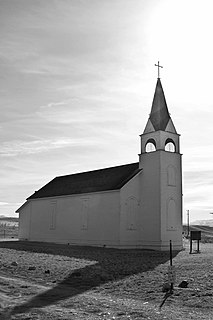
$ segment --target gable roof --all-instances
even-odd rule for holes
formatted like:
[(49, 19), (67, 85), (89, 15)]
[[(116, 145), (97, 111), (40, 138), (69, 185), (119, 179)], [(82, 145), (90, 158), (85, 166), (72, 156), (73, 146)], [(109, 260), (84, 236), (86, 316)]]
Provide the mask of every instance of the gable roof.
[(139, 167), (139, 162), (135, 163), (102, 169), (80, 173), (63, 176), (60, 176), (55, 178), (28, 198), (27, 200), (48, 197), (88, 193), (104, 191), (113, 190), (117, 190), (124, 186), (127, 182), (139, 172), (142, 170)]

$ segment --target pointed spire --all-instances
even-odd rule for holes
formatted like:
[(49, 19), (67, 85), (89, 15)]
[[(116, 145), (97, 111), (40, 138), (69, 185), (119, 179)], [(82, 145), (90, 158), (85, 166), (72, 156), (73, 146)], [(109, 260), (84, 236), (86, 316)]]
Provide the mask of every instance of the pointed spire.
[(153, 100), (152, 105), (150, 116), (144, 132), (145, 133), (153, 131), (158, 131), (158, 130), (174, 132), (176, 133), (176, 130), (173, 123), (168, 110), (166, 101), (165, 97), (160, 78), (159, 79), (158, 77), (156, 86)]
[(166, 101), (161, 83), (160, 78), (158, 78), (157, 81), (155, 92), (152, 104), (151, 112), (150, 117), (151, 122), (155, 130), (165, 130), (170, 118), (170, 117), (167, 106)]

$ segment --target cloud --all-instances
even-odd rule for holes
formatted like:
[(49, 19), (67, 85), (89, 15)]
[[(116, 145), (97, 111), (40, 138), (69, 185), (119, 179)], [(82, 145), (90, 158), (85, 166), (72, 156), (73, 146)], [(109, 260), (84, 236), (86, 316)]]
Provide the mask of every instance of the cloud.
[(51, 139), (32, 141), (28, 141), (30, 142), (25, 141), (17, 140), (9, 142), (4, 142), (1, 147), (0, 155), (5, 157), (6, 156), (12, 157), (20, 155), (26, 155), (39, 153), (44, 152), (46, 152), (53, 149), (58, 149), (62, 148), (82, 145), (87, 144), (92, 144), (92, 146), (95, 142), (94, 140), (86, 141), (82, 139), (77, 139), (61, 138), (59, 139)]
[(63, 106), (69, 103), (70, 100), (66, 100), (68, 101), (55, 102), (51, 102), (46, 105), (42, 106), (40, 106), (41, 109), (50, 108), (54, 107)]
[(196, 170), (184, 171), (184, 177), (188, 184), (191, 185), (202, 185), (200, 186), (208, 185), (212, 185), (213, 183), (213, 170), (206, 170), (206, 168), (203, 168), (203, 170), (198, 169)]
[(22, 205), (21, 204), (20, 202), (13, 203), (15, 202), (9, 202), (11, 203), (5, 202), (0, 202), (0, 206), (10, 207)]

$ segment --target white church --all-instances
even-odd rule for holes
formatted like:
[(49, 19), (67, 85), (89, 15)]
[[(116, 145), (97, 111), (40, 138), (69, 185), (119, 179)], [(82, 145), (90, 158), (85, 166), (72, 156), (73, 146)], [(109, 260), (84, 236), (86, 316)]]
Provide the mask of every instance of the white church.
[(75, 245), (98, 246), (121, 248), (135, 248), (159, 250), (165, 251), (169, 249), (170, 239), (174, 250), (182, 250), (182, 170), (179, 137), (169, 113), (160, 78), (158, 77), (149, 118), (141, 138), (141, 151), (138, 162), (86, 172), (57, 177), (30, 196), (26, 201), (17, 211), (19, 215), (19, 239), (24, 240), (60, 243)]

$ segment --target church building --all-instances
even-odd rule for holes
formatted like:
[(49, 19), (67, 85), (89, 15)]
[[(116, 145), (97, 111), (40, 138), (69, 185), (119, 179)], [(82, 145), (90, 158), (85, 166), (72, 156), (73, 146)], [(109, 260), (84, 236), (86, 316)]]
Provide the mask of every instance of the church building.
[(99, 246), (119, 248), (136, 248), (160, 250), (169, 250), (170, 240), (172, 240), (174, 250), (182, 250), (182, 170), (179, 137), (169, 113), (160, 78), (158, 77), (150, 114), (144, 131), (141, 135), (141, 151), (138, 162), (91, 171), (57, 177), (30, 196), (26, 201), (17, 211), (19, 215), (19, 240), (25, 240), (60, 243), (76, 245)]

